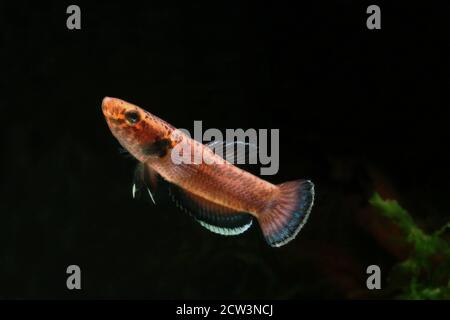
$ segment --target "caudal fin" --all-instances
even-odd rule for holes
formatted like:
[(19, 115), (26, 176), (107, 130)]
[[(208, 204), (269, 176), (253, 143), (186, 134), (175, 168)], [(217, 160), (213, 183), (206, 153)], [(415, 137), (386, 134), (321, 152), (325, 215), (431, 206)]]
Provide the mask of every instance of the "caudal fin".
[(306, 222), (312, 208), (314, 199), (314, 184), (308, 180), (297, 180), (279, 184), (280, 192), (279, 196), (266, 206), (266, 208), (259, 214), (258, 220), (263, 232), (265, 238), (269, 245), (275, 247), (279, 247), (293, 240)]

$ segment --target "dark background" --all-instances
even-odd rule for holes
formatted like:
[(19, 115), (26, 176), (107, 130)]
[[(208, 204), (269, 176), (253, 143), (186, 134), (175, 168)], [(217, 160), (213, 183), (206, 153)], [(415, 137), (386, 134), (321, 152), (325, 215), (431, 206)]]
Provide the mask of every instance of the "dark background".
[[(434, 3), (335, 1), (297, 1), (297, 5), (229, 2), (189, 3), (116, 2), (78, 3), (82, 11), (82, 30), (73, 32), (66, 28), (66, 7), (72, 3), (62, 1), (51, 4), (24, 2), (0, 5), (1, 116), (0, 298), (11, 298), (391, 298), (396, 293), (387, 291), (370, 292), (365, 288), (366, 266), (377, 263), (385, 275), (404, 255), (401, 249), (387, 245), (384, 240), (390, 229), (368, 205), (368, 199), (374, 191), (399, 200), (424, 230), (433, 231), (449, 220), (449, 173), (448, 86), (448, 37), (444, 37), (448, 7)], [(202, 120), (205, 128), (280, 128), (280, 173), (267, 179), (274, 183), (307, 177), (316, 183), (317, 199), (309, 221), (296, 240), (281, 249), (269, 248), (256, 224), (244, 235), (230, 239), (208, 232), (168, 201), (160, 201), (157, 206), (131, 199), (132, 173), (136, 162), (122, 155), (102, 116), (100, 105), (104, 96), (118, 97), (139, 105), (178, 127), (192, 128), (194, 120)], [(66, 290), (66, 267), (72, 263), (82, 267), (82, 290), (77, 292)], [(382, 12), (382, 30), (366, 29), (366, 7), (378, 3)]]

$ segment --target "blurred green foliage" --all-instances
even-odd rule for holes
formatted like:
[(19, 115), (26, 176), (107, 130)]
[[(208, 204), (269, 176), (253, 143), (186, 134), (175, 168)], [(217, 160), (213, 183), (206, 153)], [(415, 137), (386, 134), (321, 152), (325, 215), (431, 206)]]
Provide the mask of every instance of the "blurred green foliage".
[(381, 198), (379, 194), (375, 193), (370, 200), (371, 205), (377, 209), (385, 216), (393, 221), (401, 230), (404, 235), (404, 240), (411, 248), (408, 258), (394, 266), (391, 272), (388, 286), (397, 293), (396, 297), (402, 299), (450, 299), (450, 247), (448, 242), (443, 237), (444, 233), (450, 226), (450, 222), (445, 225), (437, 231), (431, 234), (427, 234), (415, 224), (410, 214), (394, 200), (385, 200)]

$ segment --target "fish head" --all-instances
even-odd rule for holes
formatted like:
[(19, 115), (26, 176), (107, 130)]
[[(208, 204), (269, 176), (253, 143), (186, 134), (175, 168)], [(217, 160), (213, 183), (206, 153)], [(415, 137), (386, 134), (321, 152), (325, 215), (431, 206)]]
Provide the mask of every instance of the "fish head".
[(102, 102), (102, 110), (108, 125), (112, 133), (123, 147), (138, 160), (145, 163), (151, 157), (164, 157), (172, 143), (170, 137), (174, 128), (162, 120), (148, 112), (137, 106), (117, 98), (105, 97)]

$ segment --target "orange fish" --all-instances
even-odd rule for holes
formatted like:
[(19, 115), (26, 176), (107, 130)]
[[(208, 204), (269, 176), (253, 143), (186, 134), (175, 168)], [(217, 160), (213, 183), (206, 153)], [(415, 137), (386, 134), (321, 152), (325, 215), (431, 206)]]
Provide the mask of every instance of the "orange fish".
[[(275, 185), (239, 168), (219, 155), (210, 147), (199, 142), (180, 132), (168, 123), (137, 106), (116, 98), (104, 97), (102, 104), (102, 109), (110, 130), (122, 146), (140, 162), (135, 173), (135, 184), (133, 184), (133, 194), (144, 186), (148, 188), (151, 197), (154, 202), (151, 191), (155, 186), (157, 177), (160, 176), (174, 187), (171, 192), (174, 199), (182, 206), (204, 227), (213, 232), (224, 235), (235, 235), (243, 233), (251, 226), (253, 219), (257, 219), (268, 244), (275, 247), (279, 247), (294, 239), (307, 220), (313, 204), (314, 196), (314, 184), (308, 180), (297, 180)], [(203, 161), (187, 163), (178, 161), (185, 151), (195, 150), (189, 157), (193, 158), (195, 152), (200, 152)]]

